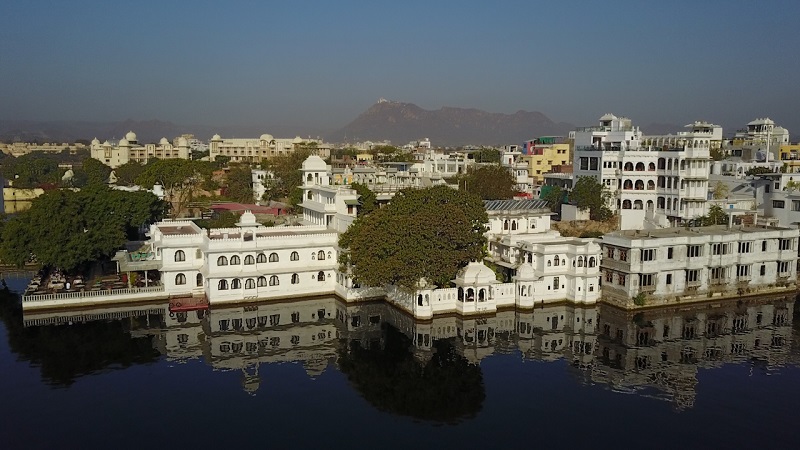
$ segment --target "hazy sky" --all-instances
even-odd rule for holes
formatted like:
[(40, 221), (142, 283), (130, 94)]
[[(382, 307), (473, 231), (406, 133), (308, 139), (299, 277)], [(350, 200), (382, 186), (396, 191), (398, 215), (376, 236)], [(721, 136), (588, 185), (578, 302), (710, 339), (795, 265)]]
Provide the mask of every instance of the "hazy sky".
[(654, 122), (684, 124), (699, 118), (738, 128), (757, 117), (769, 116), (796, 135), (800, 133), (800, 1), (677, 0), (591, 1), (281, 1), (69, 1), (3, 0), (0, 7), (0, 119), (167, 120), (183, 124), (262, 125), (267, 133), (271, 127), (305, 125), (312, 131), (340, 128), (381, 97), (415, 103), (428, 110), (452, 105), (509, 113), (522, 109), (543, 112), (554, 120), (590, 126), (605, 112), (628, 116), (641, 126)]

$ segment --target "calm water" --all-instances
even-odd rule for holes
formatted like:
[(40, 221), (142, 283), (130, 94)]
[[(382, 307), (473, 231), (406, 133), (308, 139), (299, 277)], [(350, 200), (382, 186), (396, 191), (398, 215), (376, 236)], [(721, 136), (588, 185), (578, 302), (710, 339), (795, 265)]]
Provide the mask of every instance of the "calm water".
[[(351, 306), (326, 298), (234, 308), (215, 308), (208, 312), (169, 313), (167, 304), (152, 304), (55, 314), (22, 314), (14, 306), (14, 295), (0, 293), (0, 371), (5, 382), (1, 385), (0, 441), (4, 448), (111, 448), (236, 446), (250, 444), (272, 448), (410, 448), (508, 448), (568, 446), (580, 448), (798, 448), (800, 396), (800, 346), (793, 298), (762, 299), (630, 314), (607, 307), (550, 306), (532, 311), (508, 311), (483, 319), (444, 318), (421, 324), (380, 303)], [(12, 289), (23, 287), (25, 280), (8, 280)]]

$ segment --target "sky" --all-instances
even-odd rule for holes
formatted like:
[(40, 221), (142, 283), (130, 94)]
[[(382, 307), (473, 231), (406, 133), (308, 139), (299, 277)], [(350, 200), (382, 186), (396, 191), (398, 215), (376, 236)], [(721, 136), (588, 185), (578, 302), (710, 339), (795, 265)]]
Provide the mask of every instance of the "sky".
[(768, 116), (794, 133), (800, 133), (800, 30), (800, 1), (678, 0), (588, 1), (414, 1), (221, 1), (199, 0), (75, 1), (3, 0), (0, 9), (0, 119), (53, 120), (162, 120), (185, 124), (262, 126), (265, 132), (279, 126), (308, 127), (309, 132), (335, 130), (347, 124), (381, 97), (436, 110), (444, 106), (477, 108), (493, 112), (540, 111), (555, 121), (591, 126), (606, 112), (627, 116), (640, 126), (655, 123), (686, 124), (700, 119), (724, 125), (726, 135), (755, 118)]

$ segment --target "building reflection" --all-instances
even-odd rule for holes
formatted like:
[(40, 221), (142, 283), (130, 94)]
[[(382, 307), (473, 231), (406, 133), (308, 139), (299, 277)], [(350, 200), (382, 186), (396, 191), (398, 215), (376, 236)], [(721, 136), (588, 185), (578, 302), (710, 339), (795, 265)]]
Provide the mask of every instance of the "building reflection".
[[(132, 339), (151, 338), (153, 347), (168, 360), (179, 363), (195, 359), (202, 360), (218, 371), (240, 370), (244, 390), (255, 395), (261, 385), (260, 364), (300, 363), (312, 380), (331, 367), (343, 371), (366, 398), (369, 394), (365, 373), (396, 370), (392, 364), (412, 358), (415, 371), (432, 370), (431, 360), (447, 367), (451, 382), (481, 390), (468, 405), (452, 405), (452, 399), (439, 399), (453, 407), (451, 411), (425, 411), (426, 416), (446, 420), (474, 413), (482, 402), (483, 389), (479, 365), (483, 359), (496, 354), (520, 354), (524, 359), (540, 361), (567, 360), (572, 374), (581, 382), (605, 385), (614, 391), (638, 394), (671, 402), (677, 410), (694, 406), (700, 369), (713, 369), (728, 364), (748, 364), (759, 370), (771, 370), (789, 364), (797, 365), (800, 348), (793, 338), (794, 297), (758, 298), (645, 310), (636, 314), (605, 305), (556, 304), (525, 311), (506, 310), (487, 317), (444, 316), (421, 322), (383, 302), (346, 304), (333, 297), (307, 299), (171, 313), (167, 304), (147, 305), (52, 313), (25, 314), (25, 327), (59, 326), (99, 320), (123, 322)], [(392, 409), (392, 398), (378, 397), (369, 400), (383, 409)], [(429, 386), (432, 392), (442, 391), (442, 386)], [(383, 355), (392, 352), (409, 353), (399, 356)], [(458, 381), (459, 371), (470, 375)], [(389, 374), (379, 382), (391, 383)]]

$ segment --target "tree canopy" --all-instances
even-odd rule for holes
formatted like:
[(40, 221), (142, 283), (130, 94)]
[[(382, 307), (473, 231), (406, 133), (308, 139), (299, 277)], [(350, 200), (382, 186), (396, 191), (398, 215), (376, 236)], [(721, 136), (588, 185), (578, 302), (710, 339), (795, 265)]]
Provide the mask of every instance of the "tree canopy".
[(163, 215), (164, 205), (157, 197), (147, 191), (129, 192), (112, 190), (104, 186), (90, 186), (79, 191), (59, 190), (47, 192), (32, 202), (31, 208), (12, 217), (5, 223), (0, 238), (0, 259), (7, 263), (21, 266), (33, 258), (45, 266), (57, 267), (69, 271), (82, 265), (110, 256), (130, 238), (135, 238), (140, 225), (160, 219)]
[(763, 174), (771, 173), (773, 172), (770, 168), (766, 167), (753, 167), (749, 169), (745, 172), (746, 177), (747, 176), (755, 176)]
[(501, 153), (498, 149), (487, 147), (483, 147), (475, 153), (474, 157), (477, 162), (484, 163), (491, 163), (500, 164), (501, 160)]
[(92, 158), (83, 159), (81, 166), (76, 168), (74, 171), (74, 177), (73, 186), (78, 187), (83, 187), (93, 185), (103, 185), (107, 184), (112, 169), (108, 166), (96, 159)]
[(605, 221), (611, 217), (611, 212), (606, 205), (608, 199), (610, 195), (606, 187), (602, 184), (593, 176), (581, 176), (577, 181), (572, 191), (569, 196), (570, 201), (576, 205), (581, 210), (589, 210), (591, 220)]
[(715, 204), (710, 206), (708, 214), (704, 216), (699, 217), (694, 220), (694, 225), (703, 226), (720, 225), (724, 225), (728, 223), (729, 217), (728, 215), (721, 206)]
[(484, 200), (489, 200), (510, 199), (516, 194), (514, 177), (506, 168), (499, 165), (484, 165), (477, 168), (472, 168), (464, 175), (459, 178), (459, 188), (477, 195)]
[(14, 158), (15, 157), (4, 158), (0, 169), (0, 173), (5, 178), (13, 182), (13, 186), (26, 189), (35, 188), (45, 184), (58, 184), (61, 180), (64, 170), (60, 168), (58, 160), (50, 155), (30, 153)]
[(136, 180), (144, 170), (145, 166), (135, 161), (130, 161), (114, 169), (114, 173), (116, 177), (118, 185), (132, 186), (136, 184)]
[(482, 201), (475, 195), (445, 186), (436, 186), (423, 189), (406, 189), (397, 193), (390, 204), (356, 220), (347, 231), (340, 236), (339, 244), (344, 250), (341, 260), (344, 270), (350, 270), (354, 279), (366, 285), (377, 286), (393, 284), (413, 289), (422, 278), (439, 286), (446, 286), (455, 276), (459, 268), (474, 260), (482, 260), (485, 250), (485, 224), (488, 219)]
[(377, 208), (377, 198), (375, 194), (366, 184), (356, 183), (351, 183), (351, 188), (355, 190), (358, 193), (359, 197), (360, 206), (358, 210), (358, 217), (369, 214)]
[(171, 204), (171, 217), (179, 217), (193, 199), (206, 180), (211, 178), (212, 166), (206, 162), (177, 159), (165, 159), (163, 160), (156, 160), (146, 165), (143, 170), (136, 178), (136, 184), (148, 188), (160, 183), (163, 186), (167, 201)]
[(563, 203), (566, 197), (564, 190), (559, 186), (543, 186), (541, 190), (541, 199), (546, 201), (549, 207), (552, 211), (560, 216)]
[(245, 164), (232, 164), (227, 174), (227, 185), (225, 191), (225, 196), (234, 201), (242, 203), (252, 203), (254, 200), (252, 182), (252, 174), (250, 166)]
[(267, 164), (267, 169), (271, 171), (275, 177), (265, 186), (266, 190), (263, 200), (289, 201), (292, 206), (296, 206), (302, 202), (302, 192), (299, 186), (303, 184), (301, 169), (303, 161), (312, 153), (307, 149), (299, 149), (287, 155), (279, 155), (269, 160)]

